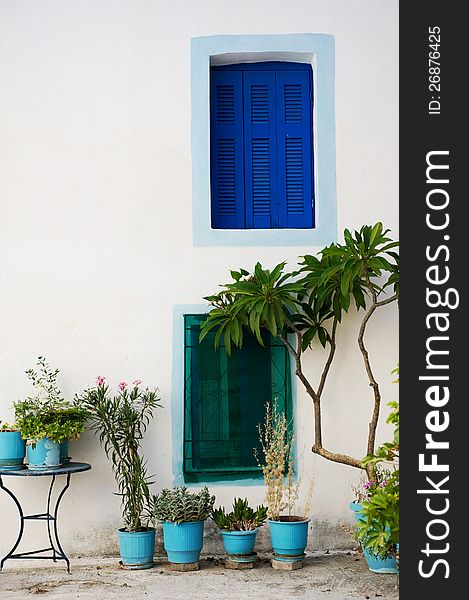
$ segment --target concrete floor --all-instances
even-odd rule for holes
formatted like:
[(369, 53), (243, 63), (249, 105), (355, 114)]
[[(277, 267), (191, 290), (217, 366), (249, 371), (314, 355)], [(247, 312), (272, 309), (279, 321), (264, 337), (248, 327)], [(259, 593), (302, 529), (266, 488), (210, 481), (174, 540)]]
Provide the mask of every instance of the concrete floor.
[(0, 600), (20, 600), (40, 596), (48, 600), (80, 599), (85, 600), (131, 599), (186, 600), (198, 599), (265, 600), (300, 598), (311, 600), (398, 600), (397, 576), (372, 574), (367, 568), (364, 558), (353, 553), (338, 553), (316, 553), (306, 558), (303, 569), (290, 572), (277, 571), (271, 568), (267, 557), (261, 559), (253, 570), (231, 571), (224, 568), (222, 561), (212, 558), (202, 559), (200, 571), (189, 573), (172, 572), (163, 560), (157, 561), (154, 568), (144, 571), (125, 571), (119, 568), (116, 559), (72, 559), (72, 574), (68, 575), (61, 562), (54, 564), (42, 561), (7, 561), (0, 577)]

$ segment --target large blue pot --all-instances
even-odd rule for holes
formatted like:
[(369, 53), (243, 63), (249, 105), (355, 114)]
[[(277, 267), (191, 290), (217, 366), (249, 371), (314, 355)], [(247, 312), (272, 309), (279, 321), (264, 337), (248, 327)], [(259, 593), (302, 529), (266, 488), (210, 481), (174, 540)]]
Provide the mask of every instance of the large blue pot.
[(123, 567), (132, 570), (138, 570), (147, 569), (153, 566), (154, 549), (155, 541), (155, 529), (149, 527), (147, 531), (133, 532), (129, 532), (122, 528), (118, 531), (120, 550), (121, 562)]
[(27, 447), (28, 469), (39, 470), (44, 469), (48, 469), (60, 466), (60, 444), (51, 440), (48, 438), (43, 438), (32, 445), (28, 445)]
[(270, 535), (272, 547), (275, 554), (281, 557), (302, 557), (306, 549), (308, 537), (308, 529), (309, 519), (293, 521), (288, 520), (288, 517), (280, 517), (280, 521), (269, 520)]
[[(389, 574), (394, 574), (398, 572), (396, 558), (391, 555), (386, 558), (382, 558), (374, 554), (368, 549), (362, 548), (369, 570), (376, 573)], [(357, 525), (365, 520), (361, 511), (362, 507), (360, 503), (352, 502), (349, 506), (350, 509), (354, 511), (355, 521)]]
[(25, 467), (23, 463), (26, 451), (25, 442), (21, 437), (20, 432), (16, 431), (2, 431), (0, 434), (0, 468), (5, 469), (21, 469)]
[(70, 463), (71, 459), (69, 455), (69, 441), (67, 440), (61, 443), (60, 444), (60, 461), (62, 465), (64, 465)]
[(246, 531), (231, 531), (221, 530), (220, 532), (222, 536), (225, 550), (228, 555), (251, 555), (254, 553), (254, 549), (258, 528), (254, 530)]
[(177, 523), (166, 521), (163, 524), (164, 546), (167, 553), (169, 562), (176, 563), (192, 563), (198, 561), (203, 544), (204, 521), (187, 522)]

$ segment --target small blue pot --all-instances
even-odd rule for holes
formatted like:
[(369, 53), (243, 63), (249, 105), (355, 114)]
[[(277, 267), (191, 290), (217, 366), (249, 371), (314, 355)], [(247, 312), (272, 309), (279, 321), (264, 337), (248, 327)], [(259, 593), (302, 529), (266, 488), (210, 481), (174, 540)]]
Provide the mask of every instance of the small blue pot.
[(198, 561), (203, 544), (204, 521), (176, 523), (165, 521), (163, 524), (164, 546), (167, 553), (169, 562), (176, 563), (192, 563)]
[(150, 527), (147, 531), (135, 532), (128, 532), (122, 527), (118, 532), (122, 567), (132, 570), (138, 570), (147, 569), (153, 566), (153, 562), (155, 541), (155, 529)]
[[(374, 554), (368, 549), (362, 548), (369, 570), (376, 573), (387, 574), (394, 574), (398, 572), (396, 559), (393, 555), (386, 558), (382, 558)], [(353, 502), (348, 507), (354, 511), (355, 521), (358, 524), (364, 521), (361, 510), (362, 508), (361, 504)]]
[(23, 462), (26, 451), (25, 441), (21, 437), (20, 432), (16, 431), (4, 431), (0, 433), (0, 468), (12, 470), (25, 468)]
[(308, 529), (309, 519), (297, 521), (290, 521), (286, 520), (289, 517), (279, 517), (284, 520), (276, 521), (269, 519), (270, 537), (274, 554), (288, 559), (296, 557), (303, 557), (307, 545), (308, 535)]
[(253, 555), (256, 538), (258, 530), (257, 527), (255, 530), (245, 531), (229, 531), (221, 530), (220, 533), (222, 535), (225, 551), (229, 555), (235, 555), (239, 556), (248, 555)]
[(62, 465), (64, 465), (70, 463), (71, 459), (68, 454), (69, 454), (69, 441), (67, 440), (60, 444), (60, 461)]
[(60, 444), (51, 440), (48, 438), (44, 438), (35, 443), (34, 447), (31, 445), (27, 446), (28, 468), (34, 470), (48, 469), (60, 466)]

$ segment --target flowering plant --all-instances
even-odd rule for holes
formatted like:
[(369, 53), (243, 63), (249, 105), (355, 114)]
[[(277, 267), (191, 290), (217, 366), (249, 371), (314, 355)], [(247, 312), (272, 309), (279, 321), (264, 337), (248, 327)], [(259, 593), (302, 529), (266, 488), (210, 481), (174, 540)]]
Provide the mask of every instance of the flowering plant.
[(86, 390), (79, 399), (86, 410), (91, 429), (96, 432), (112, 465), (119, 493), (122, 499), (122, 511), (126, 530), (132, 532), (145, 530), (148, 526), (143, 524), (146, 514), (146, 523), (150, 517), (149, 509), (151, 502), (149, 486), (153, 483), (147, 473), (146, 462), (139, 452), (141, 441), (160, 399), (158, 389), (142, 388), (142, 380), (136, 380), (130, 385), (123, 381), (118, 384), (116, 393), (112, 393), (103, 376), (97, 376), (95, 387)]
[(356, 498), (355, 502), (359, 504), (370, 500), (376, 491), (385, 487), (389, 478), (391, 477), (391, 470), (375, 468), (374, 479), (369, 479), (364, 475), (357, 486), (352, 487), (352, 489), (355, 494)]
[[(362, 518), (359, 524), (358, 537), (362, 547), (383, 558), (392, 555), (398, 557), (399, 531), (399, 405), (396, 401), (388, 404), (392, 409), (387, 421), (394, 426), (393, 440), (382, 444), (374, 453), (367, 456), (362, 463), (366, 465), (372, 465), (373, 469), (381, 478), (380, 483), (369, 485), (361, 502), (362, 506), (361, 514)], [(391, 470), (384, 470), (378, 466), (383, 463), (391, 464)], [(399, 367), (392, 372), (399, 372)]]

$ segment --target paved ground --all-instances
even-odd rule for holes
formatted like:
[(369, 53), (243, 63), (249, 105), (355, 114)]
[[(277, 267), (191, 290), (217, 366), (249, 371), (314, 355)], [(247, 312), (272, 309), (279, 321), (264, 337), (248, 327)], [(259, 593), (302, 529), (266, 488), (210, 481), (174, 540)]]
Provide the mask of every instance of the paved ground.
[(267, 558), (261, 559), (253, 570), (231, 571), (225, 569), (219, 560), (211, 558), (201, 560), (201, 570), (193, 573), (173, 573), (163, 561), (157, 563), (153, 569), (138, 572), (119, 569), (115, 559), (76, 559), (72, 561), (72, 574), (67, 574), (61, 562), (55, 565), (41, 561), (34, 564), (25, 561), (7, 562), (0, 576), (0, 600), (21, 600), (39, 596), (47, 600), (81, 599), (86, 600), (143, 599), (154, 600), (216, 600), (220, 599), (241, 600), (268, 600), (297, 598), (311, 600), (398, 600), (396, 575), (375, 575), (367, 569), (364, 558), (351, 553), (316, 553), (307, 558), (303, 569), (290, 572), (283, 572), (272, 569)]

